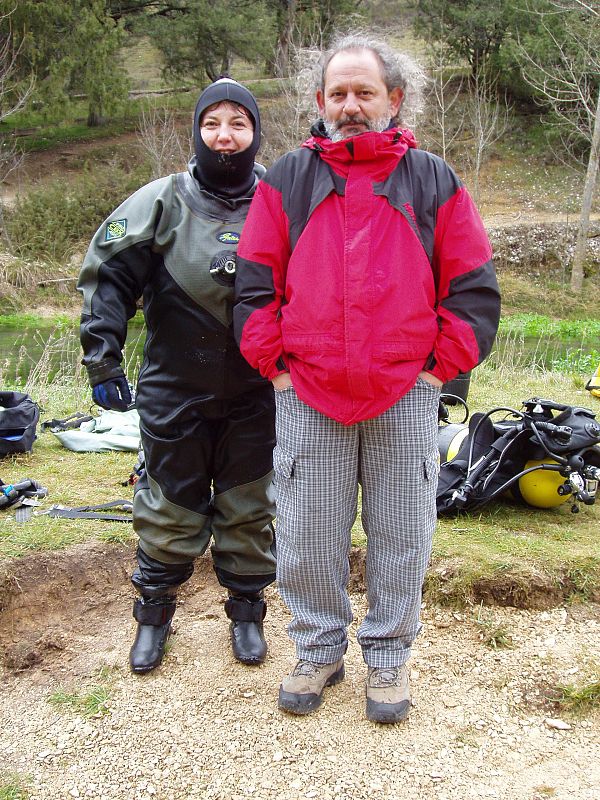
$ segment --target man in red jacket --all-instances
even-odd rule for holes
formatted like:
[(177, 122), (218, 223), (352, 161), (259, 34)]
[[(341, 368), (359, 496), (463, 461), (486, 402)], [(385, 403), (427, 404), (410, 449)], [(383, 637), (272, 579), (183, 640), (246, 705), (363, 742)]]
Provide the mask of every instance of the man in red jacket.
[(369, 610), (357, 633), (367, 667), (366, 714), (379, 723), (398, 723), (409, 714), (410, 698), (406, 662), (419, 627), (421, 592), (436, 520), (437, 414), (440, 387), (461, 372), (468, 372), (489, 353), (498, 325), (500, 304), (488, 237), (467, 190), (444, 160), (418, 149), (412, 133), (400, 126), (399, 114), (418, 94), (422, 75), (411, 59), (370, 38), (351, 36), (340, 40), (324, 55), (321, 81), (316, 97), (321, 118), (302, 147), (282, 157), (266, 173), (255, 194), (239, 246), (234, 323), (242, 353), (275, 387), (277, 418), (274, 463), (277, 497), (277, 576), (280, 593), (293, 615), (288, 631), (296, 646), (298, 662), (280, 686), (279, 708), (295, 714), (308, 714), (320, 706), (324, 688), (342, 680), (351, 607), (347, 592), (351, 528), (357, 513), (358, 484), (362, 487), (362, 523), (368, 538), (366, 575)]

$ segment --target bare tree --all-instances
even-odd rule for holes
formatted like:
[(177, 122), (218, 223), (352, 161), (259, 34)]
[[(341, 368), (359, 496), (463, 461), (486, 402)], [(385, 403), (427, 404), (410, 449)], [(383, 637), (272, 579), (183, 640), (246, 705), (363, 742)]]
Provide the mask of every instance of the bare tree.
[(479, 203), (481, 169), (490, 148), (492, 144), (502, 137), (508, 126), (510, 112), (510, 108), (505, 99), (500, 99), (497, 93), (496, 81), (484, 71), (478, 70), (470, 83), (469, 98), (467, 104), (467, 115), (473, 134), (473, 151), (472, 155), (473, 175), (473, 181), (472, 192), (475, 202)]
[(431, 79), (428, 83), (428, 98), (427, 107), (430, 111), (432, 122), (432, 128), (429, 132), (433, 145), (444, 160), (448, 160), (449, 150), (461, 134), (464, 126), (465, 116), (464, 110), (457, 104), (463, 88), (463, 78), (456, 79), (456, 75), (448, 71), (449, 49), (447, 45), (440, 43), (433, 46), (433, 55), (430, 64)]
[[(276, 135), (277, 145), (269, 156), (276, 156), (283, 152), (296, 148), (306, 137), (311, 122), (316, 118), (316, 108), (314, 91), (315, 83), (315, 73), (323, 47), (323, 33), (317, 23), (311, 31), (302, 35), (297, 28), (288, 33), (286, 41), (286, 53), (288, 77), (280, 77), (279, 82), (281, 100), (270, 110), (269, 121)], [(309, 41), (308, 45), (301, 44), (302, 40)]]
[(151, 166), (151, 178), (155, 179), (180, 170), (187, 163), (190, 153), (190, 141), (181, 136), (176, 126), (176, 119), (174, 113), (169, 109), (157, 106), (154, 102), (148, 108), (144, 108), (140, 115), (137, 132), (138, 139), (143, 150), (149, 158)]
[(576, 243), (571, 270), (571, 289), (575, 292), (581, 292), (583, 286), (584, 270), (584, 264), (587, 246), (593, 197), (598, 175), (600, 148), (600, 88), (596, 100), (596, 109), (589, 157), (583, 191), (582, 201)]
[[(33, 89), (33, 78), (24, 84), (16, 80), (17, 65), (17, 59), (21, 45), (15, 48), (12, 36), (7, 36), (0, 44), (0, 123), (24, 107)], [(23, 159), (14, 142), (0, 139), (0, 183), (4, 183), (12, 172), (18, 168)], [(10, 240), (3, 222), (3, 204), (0, 202), (0, 223), (3, 235), (10, 247)], [(0, 22), (10, 19), (10, 14), (0, 15)]]
[(297, 0), (286, 0), (286, 2), (280, 4), (279, 11), (282, 20), (280, 27), (277, 43), (275, 50), (274, 67), (274, 73), (278, 78), (282, 79), (293, 73), (291, 69), (293, 65), (290, 60), (290, 47), (293, 53), (295, 48), (294, 43), (294, 37), (297, 43), (297, 21), (296, 17), (297, 9)]
[[(543, 102), (551, 106), (558, 124), (565, 128), (572, 136), (566, 140), (567, 148), (573, 139), (589, 141), (590, 147), (583, 190), (576, 244), (571, 269), (571, 290), (575, 293), (580, 293), (583, 287), (584, 267), (592, 204), (598, 173), (600, 149), (600, 89), (597, 76), (600, 72), (600, 9), (596, 2), (585, 0), (549, 0), (552, 10), (542, 15), (541, 25), (552, 46), (553, 59), (551, 63), (543, 63), (531, 55), (522, 43), (519, 49), (524, 78), (536, 91)], [(545, 19), (549, 13), (562, 16), (563, 24), (560, 38), (553, 29)]]

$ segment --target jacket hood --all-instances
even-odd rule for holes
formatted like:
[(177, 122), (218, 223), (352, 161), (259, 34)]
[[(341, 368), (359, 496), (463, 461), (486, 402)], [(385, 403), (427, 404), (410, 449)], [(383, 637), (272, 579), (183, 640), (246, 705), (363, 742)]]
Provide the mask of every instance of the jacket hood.
[[(254, 182), (254, 159), (259, 148), (261, 137), (261, 127), (259, 110), (254, 96), (246, 87), (229, 78), (221, 78), (210, 85), (201, 93), (196, 106), (194, 115), (193, 132), (195, 159), (194, 169), (196, 178), (202, 186), (215, 195), (222, 197), (238, 197), (251, 192)], [(250, 113), (254, 126), (254, 133), (252, 142), (246, 150), (233, 154), (218, 153), (210, 149), (203, 141), (200, 130), (200, 120), (203, 113), (209, 106), (223, 101), (228, 101), (242, 106)]]
[(382, 132), (369, 131), (334, 142), (327, 137), (323, 121), (320, 120), (311, 127), (311, 136), (301, 146), (317, 151), (322, 159), (338, 174), (345, 176), (351, 164), (362, 162), (376, 170), (370, 172), (375, 179), (376, 173), (381, 172), (382, 176), (387, 175), (409, 149), (418, 147), (414, 134), (410, 130), (392, 127)]

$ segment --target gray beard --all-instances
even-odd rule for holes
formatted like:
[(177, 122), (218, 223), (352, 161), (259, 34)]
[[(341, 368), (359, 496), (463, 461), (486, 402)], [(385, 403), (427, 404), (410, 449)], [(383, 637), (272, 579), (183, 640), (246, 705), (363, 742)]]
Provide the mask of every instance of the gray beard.
[[(337, 142), (358, 134), (351, 133), (345, 134), (338, 126), (349, 121), (348, 118), (343, 118), (334, 122), (324, 120), (324, 124), (327, 136), (332, 142)], [(360, 118), (360, 123), (367, 127), (367, 131), (382, 132), (388, 128), (390, 124), (390, 117), (382, 117), (374, 120), (368, 120), (365, 118)]]

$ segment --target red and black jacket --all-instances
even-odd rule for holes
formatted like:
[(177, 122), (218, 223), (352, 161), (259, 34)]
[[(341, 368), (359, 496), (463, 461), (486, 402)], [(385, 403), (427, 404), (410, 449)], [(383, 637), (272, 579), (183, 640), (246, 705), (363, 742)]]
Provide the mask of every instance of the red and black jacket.
[(391, 406), (412, 387), (420, 370), (426, 369), (445, 382), (477, 365), (490, 351), (499, 322), (500, 300), (489, 241), (479, 215), (466, 189), (445, 161), (418, 148), (410, 131), (391, 129), (382, 133), (369, 132), (337, 142), (315, 135), (300, 148), (282, 157), (267, 171), (254, 196), (238, 250), (234, 325), (243, 355), (269, 379), (288, 369), (299, 397), (310, 406), (346, 425), (376, 416)]

